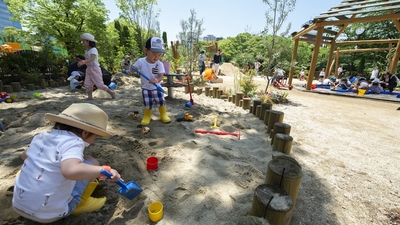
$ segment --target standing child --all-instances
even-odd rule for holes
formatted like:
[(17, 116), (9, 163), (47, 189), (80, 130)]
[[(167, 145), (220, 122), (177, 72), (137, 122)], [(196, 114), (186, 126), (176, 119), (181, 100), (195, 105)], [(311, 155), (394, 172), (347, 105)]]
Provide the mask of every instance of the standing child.
[(153, 105), (154, 106), (158, 107), (161, 119), (163, 123), (168, 123), (172, 121), (168, 116), (166, 110), (166, 106), (165, 102), (164, 93), (158, 91), (154, 84), (157, 83), (159, 84), (163, 79), (165, 71), (163, 64), (160, 60), (161, 56), (165, 51), (163, 42), (161, 38), (155, 37), (150, 37), (146, 42), (144, 51), (147, 57), (140, 58), (133, 64), (133, 68), (134, 67), (150, 79), (148, 80), (141, 76), (142, 92), (143, 101), (144, 105), (144, 115), (141, 122), (141, 125), (146, 126), (150, 123), (151, 119)]
[(58, 115), (46, 113), (44, 117), (55, 124), (51, 132), (46, 132), (36, 135), (31, 142), (28, 149), (23, 152), (21, 157), (24, 161), (20, 173), (16, 175), (12, 203), (13, 207), (18, 214), (31, 220), (41, 223), (50, 223), (71, 215), (75, 215), (100, 209), (105, 204), (106, 198), (94, 198), (90, 196), (98, 184), (96, 178), (101, 177), (101, 171), (106, 170), (112, 174), (111, 183), (120, 180), (120, 173), (108, 166), (100, 166), (97, 160), (89, 156), (84, 156), (84, 149), (95, 141), (98, 136), (107, 138), (112, 135), (106, 131), (108, 118), (107, 114), (97, 106), (87, 103), (74, 103)]
[(115, 92), (110, 89), (104, 84), (101, 70), (100, 65), (98, 61), (98, 51), (96, 47), (97, 42), (94, 38), (94, 36), (88, 33), (81, 34), (81, 39), (83, 44), (86, 48), (85, 55), (86, 60), (79, 62), (78, 65), (86, 64), (87, 66), (85, 80), (84, 84), (86, 88), (88, 96), (88, 100), (93, 99), (93, 87), (95, 84), (97, 88), (103, 90), (107, 92), (111, 95), (112, 99), (115, 99)]

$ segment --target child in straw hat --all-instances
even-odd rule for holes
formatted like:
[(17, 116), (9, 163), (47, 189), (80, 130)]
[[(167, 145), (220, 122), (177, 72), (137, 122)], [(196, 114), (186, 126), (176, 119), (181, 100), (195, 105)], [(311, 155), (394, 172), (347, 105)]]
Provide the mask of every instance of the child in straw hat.
[(58, 115), (46, 113), (45, 118), (55, 123), (53, 128), (50, 132), (46, 132), (36, 135), (31, 142), (28, 149), (23, 152), (21, 157), (24, 161), (20, 171), (16, 176), (12, 202), (13, 208), (19, 215), (40, 223), (50, 223), (71, 215), (75, 215), (100, 209), (104, 204), (107, 198), (94, 198), (90, 196), (98, 184), (97, 178), (101, 177), (101, 170), (108, 170), (112, 175), (110, 182), (117, 182), (120, 178), (120, 173), (108, 166), (100, 166), (97, 160), (89, 156), (84, 156), (84, 149), (95, 141), (98, 136), (107, 138), (112, 135), (106, 131), (108, 118), (107, 114), (97, 106), (87, 103), (74, 103)]

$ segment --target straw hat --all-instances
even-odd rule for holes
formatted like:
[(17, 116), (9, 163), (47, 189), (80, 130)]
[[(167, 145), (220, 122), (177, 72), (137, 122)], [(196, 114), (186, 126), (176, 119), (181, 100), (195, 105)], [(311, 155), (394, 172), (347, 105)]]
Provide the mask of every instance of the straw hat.
[(83, 33), (80, 37), (82, 38), (80, 39), (91, 41), (97, 43), (97, 41), (95, 40), (93, 35), (89, 33)]
[(45, 118), (52, 122), (56, 122), (64, 124), (84, 130), (103, 137), (109, 137), (112, 135), (106, 131), (107, 124), (108, 118), (107, 114), (101, 109), (93, 104), (87, 103), (73, 103), (61, 113), (57, 115), (49, 113), (45, 113)]

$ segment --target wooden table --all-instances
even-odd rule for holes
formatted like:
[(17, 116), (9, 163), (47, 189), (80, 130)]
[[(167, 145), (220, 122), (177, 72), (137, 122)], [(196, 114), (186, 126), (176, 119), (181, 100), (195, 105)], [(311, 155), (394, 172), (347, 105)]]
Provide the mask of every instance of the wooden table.
[(166, 83), (162, 83), (161, 86), (169, 88), (168, 89), (168, 97), (173, 98), (173, 88), (182, 87), (187, 86), (187, 84), (183, 83), (175, 83), (173, 82), (173, 78), (176, 76), (180, 76), (184, 77), (186, 75), (182, 74), (165, 74), (163, 75), (167, 77), (167, 81)]

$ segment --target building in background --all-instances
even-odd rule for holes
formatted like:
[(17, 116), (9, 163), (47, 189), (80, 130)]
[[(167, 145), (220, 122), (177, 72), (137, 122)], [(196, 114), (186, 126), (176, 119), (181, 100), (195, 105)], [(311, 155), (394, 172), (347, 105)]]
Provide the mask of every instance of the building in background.
[(7, 4), (4, 0), (0, 0), (0, 31), (3, 30), (5, 29), (3, 28), (10, 26), (14, 27), (18, 29), (22, 29), (21, 23), (14, 21), (11, 20), (12, 15), (9, 11), (7, 5)]

